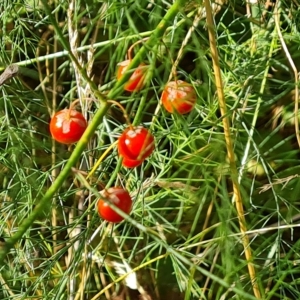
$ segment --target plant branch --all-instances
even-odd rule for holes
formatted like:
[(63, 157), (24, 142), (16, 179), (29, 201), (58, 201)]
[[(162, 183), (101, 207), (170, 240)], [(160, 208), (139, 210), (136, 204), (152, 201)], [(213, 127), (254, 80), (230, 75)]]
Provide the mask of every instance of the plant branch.
[(204, 0), (205, 4), (208, 29), (210, 44), (211, 53), (215, 78), (220, 111), (223, 119), (223, 124), (224, 130), (225, 140), (232, 178), (234, 196), (238, 217), (240, 229), (242, 236), (242, 240), (243, 244), (248, 267), (249, 275), (252, 282), (253, 291), (256, 298), (260, 299), (261, 295), (257, 281), (256, 274), (253, 262), (252, 254), (250, 246), (249, 239), (246, 233), (247, 231), (246, 223), (239, 182), (238, 181), (238, 173), (236, 165), (235, 158), (230, 130), (230, 122), (227, 113), (225, 97), (224, 95), (222, 78), (219, 61), (218, 51), (216, 42), (214, 21), (213, 18), (210, 2), (209, 0)]
[[(37, 205), (28, 217), (20, 225), (17, 232), (7, 240), (4, 246), (0, 251), (0, 265), (2, 265), (6, 256), (10, 250), (23, 236), (32, 225), (41, 213), (43, 213), (49, 202), (58, 191), (69, 174), (72, 168), (79, 159), (89, 141), (105, 115), (110, 105), (103, 98), (99, 91), (97, 95), (102, 104), (96, 113), (93, 119), (87, 128), (67, 162), (65, 166), (60, 173), (52, 185), (47, 191), (42, 199), (38, 201)], [(165, 16), (158, 25), (149, 39), (139, 51), (133, 60), (128, 69), (132, 71), (146, 55), (147, 49), (151, 49), (151, 45), (156, 44), (158, 39), (162, 37), (166, 30), (169, 23), (173, 20), (180, 9), (184, 7), (186, 0), (177, 0), (167, 12)], [(56, 33), (59, 37), (62, 44), (68, 52), (71, 59), (77, 66), (85, 80), (90, 83), (93, 92), (95, 92), (95, 85), (88, 77), (85, 71), (81, 67), (79, 63), (70, 50), (70, 46), (65, 39), (56, 21), (53, 17), (46, 0), (42, 0), (45, 9), (54, 26)], [(115, 85), (106, 98), (110, 99), (114, 99), (123, 92), (123, 85), (130, 76), (128, 71)]]

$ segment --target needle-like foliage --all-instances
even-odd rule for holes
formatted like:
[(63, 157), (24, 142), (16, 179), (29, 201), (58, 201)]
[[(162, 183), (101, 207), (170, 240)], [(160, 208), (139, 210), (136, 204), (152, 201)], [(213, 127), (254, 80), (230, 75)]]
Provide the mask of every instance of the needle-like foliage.
[[(0, 4), (0, 67), (2, 74), (0, 78), (0, 186), (0, 299), (62, 299), (159, 300), (296, 299), (300, 298), (299, 275), (299, 160), (298, 99), (299, 13), (297, 1), (254, 2), (232, 1), (172, 1), (124, 0), (116, 1), (2, 0)], [(138, 168), (124, 168), (117, 152), (117, 140), (129, 123), (146, 127), (155, 136), (155, 151)], [(78, 98), (78, 108), (90, 123), (81, 140), (76, 145), (62, 145), (53, 141), (49, 131), (49, 121), (56, 111), (70, 106)], [(129, 191), (134, 203), (130, 216), (123, 213), (124, 222), (111, 224), (99, 218), (96, 207), (101, 189), (119, 185)], [(188, 115), (170, 114), (162, 106), (160, 97), (164, 87), (171, 80), (184, 80), (192, 85), (197, 95), (197, 105)], [(124, 85), (141, 62), (147, 65), (142, 89), (135, 92), (124, 92)], [(122, 80), (116, 80), (117, 65), (128, 58), (129, 48), (132, 61)], [(19, 70), (9, 75), (6, 70)], [(213, 18), (209, 19), (209, 8)]]

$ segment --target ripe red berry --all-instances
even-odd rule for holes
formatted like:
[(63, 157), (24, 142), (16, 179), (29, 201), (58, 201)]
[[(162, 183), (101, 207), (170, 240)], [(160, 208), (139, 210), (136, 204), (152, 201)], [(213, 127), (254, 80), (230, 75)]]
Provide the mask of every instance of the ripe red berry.
[(134, 160), (124, 157), (123, 158), (122, 165), (125, 167), (129, 168), (133, 168), (138, 166), (142, 164), (143, 162), (143, 160)]
[(197, 97), (196, 92), (193, 86), (187, 82), (180, 80), (175, 81), (170, 81), (165, 87), (162, 93), (161, 99), (163, 105), (168, 112), (172, 113), (176, 112), (180, 114), (185, 114), (190, 112), (194, 107), (196, 103)]
[(123, 158), (123, 165), (127, 167), (134, 167), (139, 165), (149, 156), (150, 156), (153, 151), (155, 146), (154, 142), (154, 138), (152, 134), (145, 128), (141, 126), (135, 127), (129, 126), (131, 127), (126, 128), (122, 134), (119, 138), (118, 143), (118, 149), (119, 153)]
[(104, 199), (99, 199), (97, 204), (98, 214), (105, 220), (110, 221), (108, 222), (118, 223), (122, 221), (123, 217), (117, 213), (114, 209), (109, 206), (107, 202), (108, 201), (112, 203), (126, 214), (129, 214), (132, 208), (132, 200), (128, 192), (129, 191), (127, 191), (120, 187), (115, 187), (102, 191), (101, 194)]
[[(143, 63), (142, 62), (135, 70), (131, 76), (128, 81), (124, 86), (125, 90), (130, 92), (139, 91), (144, 87), (144, 79), (147, 66)], [(126, 60), (118, 64), (117, 76), (117, 80), (119, 80), (123, 75), (126, 71), (131, 61), (132, 60)]]
[(65, 144), (71, 144), (77, 142), (81, 137), (87, 127), (87, 122), (83, 115), (79, 112), (73, 109), (64, 109), (57, 112), (52, 118), (50, 122), (50, 131), (53, 138), (58, 142)]

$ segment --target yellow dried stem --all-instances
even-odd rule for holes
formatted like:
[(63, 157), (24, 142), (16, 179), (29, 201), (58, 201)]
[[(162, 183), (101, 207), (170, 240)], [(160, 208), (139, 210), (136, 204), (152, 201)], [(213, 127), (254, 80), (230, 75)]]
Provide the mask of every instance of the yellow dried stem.
[(231, 138), (230, 129), (230, 124), (229, 119), (227, 114), (226, 103), (223, 89), (223, 85), (220, 68), (218, 52), (216, 42), (215, 31), (215, 27), (210, 2), (209, 0), (205, 0), (206, 15), (210, 44), (211, 53), (215, 78), (215, 82), (216, 86), (220, 110), (223, 120), (224, 133), (231, 173), (233, 186), (233, 191), (235, 203), (237, 211), (242, 241), (246, 257), (249, 275), (251, 280), (254, 294), (256, 298), (261, 299), (261, 295), (256, 278), (256, 274), (253, 262), (251, 249), (250, 247), (249, 238), (246, 232), (247, 232), (246, 221), (244, 215), (244, 211), (238, 178), (238, 172), (236, 166), (235, 157), (233, 147), (233, 143)]

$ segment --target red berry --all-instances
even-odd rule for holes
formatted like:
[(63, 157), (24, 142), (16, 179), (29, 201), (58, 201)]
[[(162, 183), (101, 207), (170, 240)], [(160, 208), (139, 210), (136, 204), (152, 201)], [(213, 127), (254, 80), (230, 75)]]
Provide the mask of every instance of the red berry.
[[(131, 76), (128, 81), (124, 86), (125, 90), (130, 92), (139, 91), (143, 88), (144, 84), (144, 80), (146, 68), (147, 68), (145, 64), (141, 63), (135, 70)], [(118, 64), (119, 67), (117, 71), (117, 80), (119, 80), (123, 75), (126, 71), (131, 61), (132, 60), (126, 60)]]
[(87, 126), (87, 122), (83, 115), (79, 112), (73, 109), (64, 109), (57, 112), (52, 118), (50, 122), (50, 131), (53, 138), (58, 142), (65, 144), (71, 144), (76, 142), (80, 139), (84, 132)]
[[(155, 147), (154, 142), (154, 138), (152, 134), (145, 128), (141, 126), (135, 127), (129, 126), (131, 127), (126, 128), (122, 134), (119, 138), (118, 143), (118, 149), (119, 153), (125, 160), (125, 166), (130, 163), (135, 164), (129, 161), (137, 161), (141, 162), (151, 155)], [(124, 166), (124, 160), (123, 163)]]
[(132, 160), (128, 158), (124, 157), (122, 163), (123, 166), (129, 168), (133, 168), (138, 166), (142, 164), (143, 162), (143, 160)]
[(97, 205), (99, 215), (105, 220), (115, 223), (121, 222), (123, 219), (123, 217), (117, 213), (114, 209), (109, 206), (107, 202), (108, 201), (112, 203), (121, 210), (125, 213), (128, 214), (130, 213), (132, 206), (132, 200), (128, 192), (129, 191), (127, 191), (120, 187), (114, 187), (108, 189), (101, 192), (101, 194), (105, 200), (103, 199), (99, 199)]
[(165, 87), (162, 93), (161, 99), (163, 105), (168, 112), (172, 113), (176, 112), (180, 114), (185, 114), (190, 112), (194, 107), (196, 103), (197, 97), (196, 92), (193, 86), (187, 82), (180, 80), (175, 81), (170, 81)]

